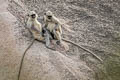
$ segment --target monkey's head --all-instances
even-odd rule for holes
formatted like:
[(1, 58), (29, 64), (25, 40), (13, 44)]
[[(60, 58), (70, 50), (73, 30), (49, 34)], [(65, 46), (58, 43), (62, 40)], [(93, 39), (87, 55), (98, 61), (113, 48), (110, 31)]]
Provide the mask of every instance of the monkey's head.
[(35, 11), (29, 11), (31, 12), (27, 15), (32, 19), (37, 19), (38, 16)]
[(45, 14), (47, 18), (47, 19), (51, 20), (53, 16), (53, 13), (51, 11), (47, 11)]

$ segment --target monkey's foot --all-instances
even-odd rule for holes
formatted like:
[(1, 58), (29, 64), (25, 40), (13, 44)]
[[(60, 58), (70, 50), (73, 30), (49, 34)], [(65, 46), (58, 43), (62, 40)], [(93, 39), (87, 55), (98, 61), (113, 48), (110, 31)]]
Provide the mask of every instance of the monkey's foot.
[(61, 45), (62, 44), (61, 41), (57, 41), (56, 43), (57, 45)]
[(56, 49), (54, 45), (49, 45), (51, 46), (45, 46), (49, 49), (57, 51), (56, 50)]
[(62, 52), (60, 51), (64, 52), (69, 50), (69, 48), (68, 44), (64, 43), (66, 42), (62, 42), (58, 45), (57, 43), (56, 45), (56, 40), (51, 40), (51, 42), (50, 46), (53, 46), (51, 47), (57, 51)]
[(63, 52), (65, 52), (65, 48), (59, 45), (55, 45), (56, 51)]
[(67, 43), (63, 42), (62, 42), (61, 46), (63, 46), (66, 52), (67, 51), (69, 50), (69, 45)]
[(68, 51), (69, 49), (69, 48), (68, 44), (62, 41), (59, 45), (57, 43), (56, 46), (56, 50), (64, 51)]

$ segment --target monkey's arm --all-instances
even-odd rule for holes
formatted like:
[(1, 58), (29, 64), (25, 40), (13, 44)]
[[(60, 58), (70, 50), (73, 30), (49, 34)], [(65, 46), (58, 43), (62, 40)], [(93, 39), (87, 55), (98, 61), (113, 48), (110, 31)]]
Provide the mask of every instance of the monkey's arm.
[(53, 22), (55, 23), (55, 27), (54, 27), (53, 31), (59, 31), (61, 35), (62, 33), (61, 25), (62, 27), (62, 25), (60, 21), (55, 17), (53, 17)]
[(64, 38), (61, 39), (64, 41), (70, 43), (86, 51), (90, 53), (95, 57), (101, 62), (103, 62), (103, 60), (95, 54), (89, 50), (81, 46), (70, 40), (68, 40)]
[(44, 14), (43, 19), (43, 20), (46, 24), (46, 16)]
[(59, 20), (59, 19), (54, 16), (53, 15), (52, 21), (57, 24), (59, 25), (63, 25), (62, 24)]
[[(60, 20), (55, 17), (53, 17), (53, 21), (58, 25), (56, 26), (60, 26), (59, 29), (62, 29), (60, 27), (64, 28), (65, 29), (70, 32), (75, 32), (68, 27), (71, 27), (67, 25), (60, 22)], [(62, 30), (60, 30), (61, 32), (62, 34)]]
[(30, 19), (26, 20), (28, 21), (24, 20), (24, 27), (28, 30), (31, 35), (32, 35), (32, 33), (30, 29), (29, 21), (28, 20)]
[(40, 25), (38, 22), (37, 27), (39, 30), (38, 31), (42, 37), (42, 28), (41, 23)]

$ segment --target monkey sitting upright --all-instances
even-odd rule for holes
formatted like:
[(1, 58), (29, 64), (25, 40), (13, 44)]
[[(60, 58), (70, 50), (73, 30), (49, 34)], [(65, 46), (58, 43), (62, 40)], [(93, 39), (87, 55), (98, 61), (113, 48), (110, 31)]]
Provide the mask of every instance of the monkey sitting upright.
[(54, 15), (51, 11), (47, 11), (44, 15), (45, 28), (50, 32), (53, 38), (58, 40), (57, 43), (58, 44), (60, 44), (62, 40), (61, 34), (62, 36), (62, 31), (60, 22)]
[(31, 11), (30, 11), (28, 15), (27, 27), (32, 34), (34, 38), (42, 41), (43, 39), (44, 41), (44, 38), (42, 32), (42, 27), (40, 22), (38, 22), (37, 17), (38, 19), (38, 15), (35, 13), (37, 12)]

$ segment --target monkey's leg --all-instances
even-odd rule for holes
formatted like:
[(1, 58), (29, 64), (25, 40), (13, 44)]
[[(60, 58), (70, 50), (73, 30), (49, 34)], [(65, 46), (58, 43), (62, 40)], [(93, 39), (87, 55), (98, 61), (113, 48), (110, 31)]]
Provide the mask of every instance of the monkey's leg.
[(53, 48), (50, 44), (50, 38), (52, 38), (52, 37), (49, 31), (46, 29), (44, 36), (45, 36), (45, 44), (47, 48), (53, 50), (57, 50)]
[(57, 40), (58, 40), (57, 43), (57, 44), (61, 44), (62, 39), (61, 36), (60, 32), (58, 31), (54, 31), (54, 34)]
[(43, 41), (45, 38), (39, 33), (33, 32), (33, 37), (38, 40)]
[(20, 76), (22, 68), (23, 62), (25, 55), (28, 50), (33, 44), (35, 40), (34, 38), (32, 42), (28, 47), (27, 47), (22, 56), (22, 57), (19, 70), (18, 76), (18, 80), (20, 80)]
[(45, 39), (46, 47), (49, 47), (50, 43), (50, 35), (46, 29), (45, 35)]

